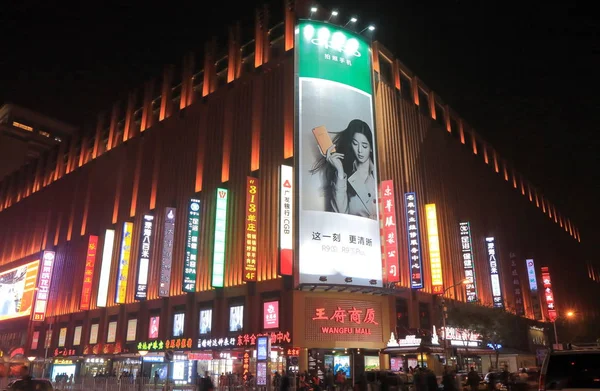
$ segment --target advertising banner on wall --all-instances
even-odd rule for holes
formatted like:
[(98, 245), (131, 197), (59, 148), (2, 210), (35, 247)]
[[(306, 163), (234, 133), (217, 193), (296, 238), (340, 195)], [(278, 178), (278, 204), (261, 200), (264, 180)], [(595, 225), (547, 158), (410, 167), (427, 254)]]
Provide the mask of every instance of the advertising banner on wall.
[(7, 319), (29, 315), (31, 312), (39, 267), (39, 260), (26, 265), (20, 266), (0, 273), (0, 321)]
[(382, 241), (383, 272), (384, 282), (389, 283), (400, 282), (398, 251), (398, 242), (397, 221), (395, 203), (395, 194), (392, 180), (381, 181), (380, 188), (380, 204), (381, 217), (380, 226)]
[(84, 275), (82, 287), (82, 292), (80, 300), (80, 310), (89, 310), (91, 301), (92, 286), (96, 256), (97, 252), (98, 236), (94, 235), (90, 235), (89, 237), (87, 250), (86, 255), (86, 262), (84, 271)]
[(299, 282), (314, 284), (342, 284), (382, 286), (382, 269), (379, 225), (376, 146), (372, 94), (371, 54), (369, 45), (362, 36), (327, 23), (301, 20), (296, 31), (297, 111), (297, 143), (299, 194)]
[(246, 198), (246, 210), (245, 233), (244, 250), (243, 281), (257, 281), (257, 251), (258, 213), (258, 200), (259, 182), (257, 178), (251, 177), (247, 177)]
[(150, 215), (143, 215), (143, 222), (139, 247), (139, 255), (135, 296), (135, 300), (142, 300), (147, 298), (148, 279), (148, 275), (151, 253), (153, 238), (154, 216)]
[(437, 294), (442, 294), (444, 290), (443, 283), (441, 252), (439, 240), (439, 234), (437, 220), (436, 204), (426, 204), (425, 206), (428, 238), (430, 262), (430, 268), (432, 283), (432, 293)]
[(161, 261), (159, 291), (159, 297), (165, 297), (169, 296), (173, 250), (173, 246), (175, 225), (176, 208), (167, 207), (165, 209), (163, 233), (163, 239)]
[(544, 294), (547, 310), (548, 315), (548, 319), (553, 322), (557, 317), (557, 313), (554, 300), (550, 275), (548, 267), (541, 267), (541, 271), (544, 290)]
[(293, 168), (290, 166), (282, 165), (280, 169), (280, 205), (279, 242), (280, 250), (279, 275), (292, 275), (293, 265), (293, 202), (294, 197), (293, 188)]
[(515, 252), (509, 253), (509, 258), (511, 265), (511, 276), (514, 296), (516, 313), (518, 316), (522, 316), (525, 314), (525, 310), (523, 301), (523, 297), (520, 279), (518, 272), (517, 265), (517, 258)]
[(131, 250), (133, 223), (129, 222), (125, 222), (123, 226), (123, 230), (119, 263), (118, 272), (116, 291), (115, 303), (125, 303), (126, 298), (127, 282), (129, 273)]
[(114, 248), (115, 231), (109, 228), (105, 233), (100, 274), (98, 289), (97, 304), (98, 307), (106, 307), (107, 302), (109, 283), (112, 262), (113, 246)]
[(214, 235), (213, 263), (212, 272), (212, 287), (224, 287), (226, 238), (228, 197), (228, 190), (223, 188), (217, 188), (217, 194)]
[(420, 245), (419, 224), (419, 220), (416, 194), (412, 192), (405, 193), (406, 230), (408, 239), (408, 251), (410, 271), (411, 285), (411, 289), (419, 289), (423, 288), (422, 262)]
[(485, 237), (486, 250), (490, 269), (490, 275), (492, 291), (493, 303), (494, 307), (500, 308), (504, 308), (504, 305), (500, 280), (499, 267), (499, 261), (497, 257), (497, 252), (495, 238), (493, 237)]
[(50, 288), (52, 280), (52, 276), (55, 259), (55, 251), (45, 251), (44, 250), (40, 267), (35, 303), (33, 313), (32, 321), (44, 321), (46, 313), (47, 305), (49, 298)]
[(467, 302), (473, 302), (477, 301), (477, 289), (475, 273), (475, 265), (472, 248), (472, 241), (470, 227), (470, 222), (461, 222), (459, 223), (463, 268), (466, 278), (469, 282), (465, 286)]
[(200, 200), (196, 199), (191, 199), (188, 208), (187, 234), (186, 241), (186, 250), (184, 262), (184, 271), (182, 288), (183, 292), (195, 292), (196, 288), (197, 267), (198, 259), (199, 234), (200, 214)]
[(541, 320), (542, 316), (540, 303), (538, 291), (537, 280), (535, 269), (535, 264), (533, 259), (526, 259), (526, 264), (529, 284), (530, 290), (532, 307), (534, 314), (535, 320)]

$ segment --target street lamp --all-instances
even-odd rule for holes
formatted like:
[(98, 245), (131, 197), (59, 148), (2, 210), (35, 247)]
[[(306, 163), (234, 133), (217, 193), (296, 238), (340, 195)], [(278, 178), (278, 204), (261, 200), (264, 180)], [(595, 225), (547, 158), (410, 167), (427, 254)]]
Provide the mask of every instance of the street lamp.
[(36, 357), (37, 356), (28, 356), (27, 358), (30, 364), (29, 367), (29, 375), (32, 376), (33, 376), (33, 362), (35, 361)]
[(446, 321), (447, 313), (447, 309), (445, 304), (445, 300), (444, 296), (446, 292), (457, 286), (470, 283), (469, 279), (465, 279), (445, 289), (442, 294), (441, 300), (443, 315), (443, 339), (444, 347), (443, 345), (444, 353), (446, 359), (446, 363), (448, 363), (448, 359), (447, 338)]
[(361, 34), (368, 29), (371, 32), (375, 30), (375, 26), (374, 25), (370, 25), (366, 27), (359, 32), (359, 34)]

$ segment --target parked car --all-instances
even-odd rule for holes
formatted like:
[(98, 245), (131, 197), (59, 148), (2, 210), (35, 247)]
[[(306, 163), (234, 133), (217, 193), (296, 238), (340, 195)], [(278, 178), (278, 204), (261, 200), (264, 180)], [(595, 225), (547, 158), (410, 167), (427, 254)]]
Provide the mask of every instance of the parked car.
[[(33, 386), (36, 391), (55, 391), (50, 381), (45, 379), (32, 379)], [(9, 391), (20, 390), (23, 380), (18, 379), (12, 381), (8, 383), (4, 391)]]
[(557, 350), (551, 351), (546, 355), (541, 370), (539, 381), (539, 391), (556, 390), (600, 390), (600, 345), (596, 344), (584, 344), (582, 345), (569, 345), (567, 350)]

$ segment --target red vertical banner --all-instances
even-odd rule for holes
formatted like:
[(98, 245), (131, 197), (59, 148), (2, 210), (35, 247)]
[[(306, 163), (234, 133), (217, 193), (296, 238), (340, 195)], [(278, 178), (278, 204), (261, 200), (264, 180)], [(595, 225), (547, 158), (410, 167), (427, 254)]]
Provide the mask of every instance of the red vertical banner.
[(257, 281), (257, 238), (258, 216), (258, 194), (259, 188), (258, 179), (253, 177), (247, 177), (246, 205), (245, 235), (244, 250), (244, 262), (243, 281)]
[(397, 220), (395, 206), (395, 200), (394, 189), (392, 180), (385, 180), (380, 183), (380, 207), (381, 215), (380, 226), (383, 268), (383, 277), (384, 283), (391, 283), (400, 282), (398, 251), (398, 245)]
[(89, 238), (86, 256), (86, 260), (83, 279), (82, 292), (80, 300), (80, 310), (89, 310), (91, 300), (92, 286), (94, 270), (96, 257), (98, 240), (98, 236), (90, 235)]
[(555, 306), (552, 288), (551, 285), (551, 280), (549, 271), (549, 267), (542, 267), (541, 270), (543, 284), (544, 290), (544, 294), (548, 312), (548, 317), (550, 321), (555, 321), (557, 317), (557, 312)]

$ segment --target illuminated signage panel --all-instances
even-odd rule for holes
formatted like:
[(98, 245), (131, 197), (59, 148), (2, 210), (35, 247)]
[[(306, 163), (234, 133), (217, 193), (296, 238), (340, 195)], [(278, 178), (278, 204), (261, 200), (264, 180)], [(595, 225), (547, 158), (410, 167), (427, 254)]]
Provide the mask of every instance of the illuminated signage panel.
[(160, 274), (159, 297), (165, 297), (169, 296), (171, 273), (173, 250), (173, 246), (175, 226), (176, 208), (167, 207), (165, 210), (164, 222), (163, 241), (161, 261)]
[(411, 289), (419, 289), (423, 288), (423, 278), (422, 267), (421, 248), (419, 228), (419, 222), (417, 198), (414, 192), (405, 193), (404, 201), (405, 199), (406, 226), (408, 249), (409, 264), (410, 268), (411, 284)]
[(499, 272), (499, 261), (497, 257), (496, 243), (494, 237), (486, 237), (485, 240), (486, 244), (486, 248), (490, 270), (490, 274), (492, 290), (493, 303), (494, 307), (500, 308), (504, 308)]
[(430, 269), (432, 281), (432, 292), (435, 294), (442, 294), (444, 290), (443, 283), (442, 268), (441, 253), (439, 239), (439, 234), (437, 221), (436, 204), (426, 204), (425, 206), (427, 226), (430, 261)]
[(542, 314), (538, 292), (537, 279), (535, 269), (535, 264), (533, 259), (526, 259), (526, 264), (529, 284), (530, 290), (532, 307), (535, 320), (542, 320)]
[(40, 267), (36, 298), (33, 313), (32, 321), (44, 321), (46, 313), (47, 305), (49, 300), (49, 296), (53, 270), (55, 259), (55, 251), (45, 251), (44, 250)]
[(84, 275), (82, 288), (82, 292), (80, 300), (80, 310), (89, 310), (91, 301), (92, 287), (95, 263), (97, 251), (98, 240), (98, 236), (90, 235), (89, 237), (87, 250), (86, 257), (86, 262), (84, 271)]
[(78, 346), (81, 344), (82, 328), (84, 326), (76, 326), (74, 329), (73, 342), (73, 346)]
[(117, 323), (117, 321), (110, 321), (108, 325), (107, 339), (106, 342), (109, 343), (114, 343), (116, 339)]
[(263, 303), (263, 329), (279, 329), (279, 301), (270, 301)]
[(130, 257), (133, 226), (132, 222), (125, 222), (123, 226), (123, 231), (121, 245), (120, 258), (118, 270), (117, 285), (116, 290), (115, 303), (125, 303), (126, 298), (127, 282), (130, 264)]
[(511, 265), (511, 276), (513, 288), (513, 292), (515, 301), (515, 308), (517, 316), (522, 316), (525, 314), (525, 310), (523, 300), (523, 296), (521, 286), (520, 278), (518, 273), (517, 264), (517, 258), (514, 252), (509, 253), (509, 257)]
[(32, 309), (39, 267), (39, 260), (26, 265), (20, 266), (0, 273), (0, 307), (0, 321), (2, 320), (30, 315)]
[(258, 200), (259, 182), (257, 178), (249, 177), (247, 178), (246, 197), (245, 240), (243, 244), (244, 248), (244, 262), (243, 281), (257, 281), (257, 253), (258, 213)]
[(143, 215), (143, 222), (139, 247), (139, 257), (137, 275), (137, 279), (135, 297), (136, 300), (142, 300), (147, 298), (148, 280), (148, 276), (150, 261), (153, 238), (154, 216), (150, 215)]
[(546, 303), (548, 315), (549, 320), (553, 322), (557, 317), (557, 313), (554, 300), (550, 275), (548, 267), (542, 267), (541, 272), (544, 290), (544, 295)]
[(107, 303), (108, 292), (112, 260), (112, 256), (115, 236), (115, 231), (109, 228), (105, 233), (100, 274), (98, 289), (97, 304), (98, 307), (105, 307)]
[(227, 212), (227, 208), (228, 190), (223, 188), (217, 188), (217, 194), (216, 211), (214, 237), (213, 261), (212, 280), (212, 287), (224, 287), (225, 256), (226, 240)]
[(293, 187), (293, 168), (290, 166), (282, 165), (280, 169), (280, 205), (279, 216), (280, 220), (279, 227), (280, 259), (280, 268), (279, 273), (282, 275), (292, 275), (293, 265), (293, 202), (294, 198)]
[(187, 235), (186, 244), (186, 251), (184, 263), (184, 267), (183, 284), (182, 288), (183, 292), (195, 292), (196, 288), (197, 269), (198, 261), (199, 234), (200, 216), (200, 200), (196, 199), (191, 199), (189, 203), (188, 210)]
[(477, 287), (475, 273), (475, 265), (472, 248), (472, 241), (470, 227), (470, 222), (460, 222), (459, 224), (461, 245), (463, 268), (465, 275), (465, 279), (469, 280), (465, 286), (467, 302), (473, 302), (477, 301)]
[(297, 30), (295, 51), (297, 68), (297, 153), (299, 217), (299, 283), (304, 284), (332, 284), (382, 287), (382, 265), (379, 220), (377, 161), (370, 48), (368, 43), (361, 35), (328, 23), (300, 19)]
[(129, 319), (128, 321), (126, 335), (126, 341), (128, 342), (135, 341), (136, 339), (137, 323), (137, 319)]
[(380, 188), (380, 208), (381, 214), (380, 227), (382, 248), (383, 268), (383, 272), (384, 282), (391, 283), (400, 282), (398, 254), (398, 242), (397, 221), (395, 204), (396, 204), (394, 188), (392, 180), (381, 181)]

